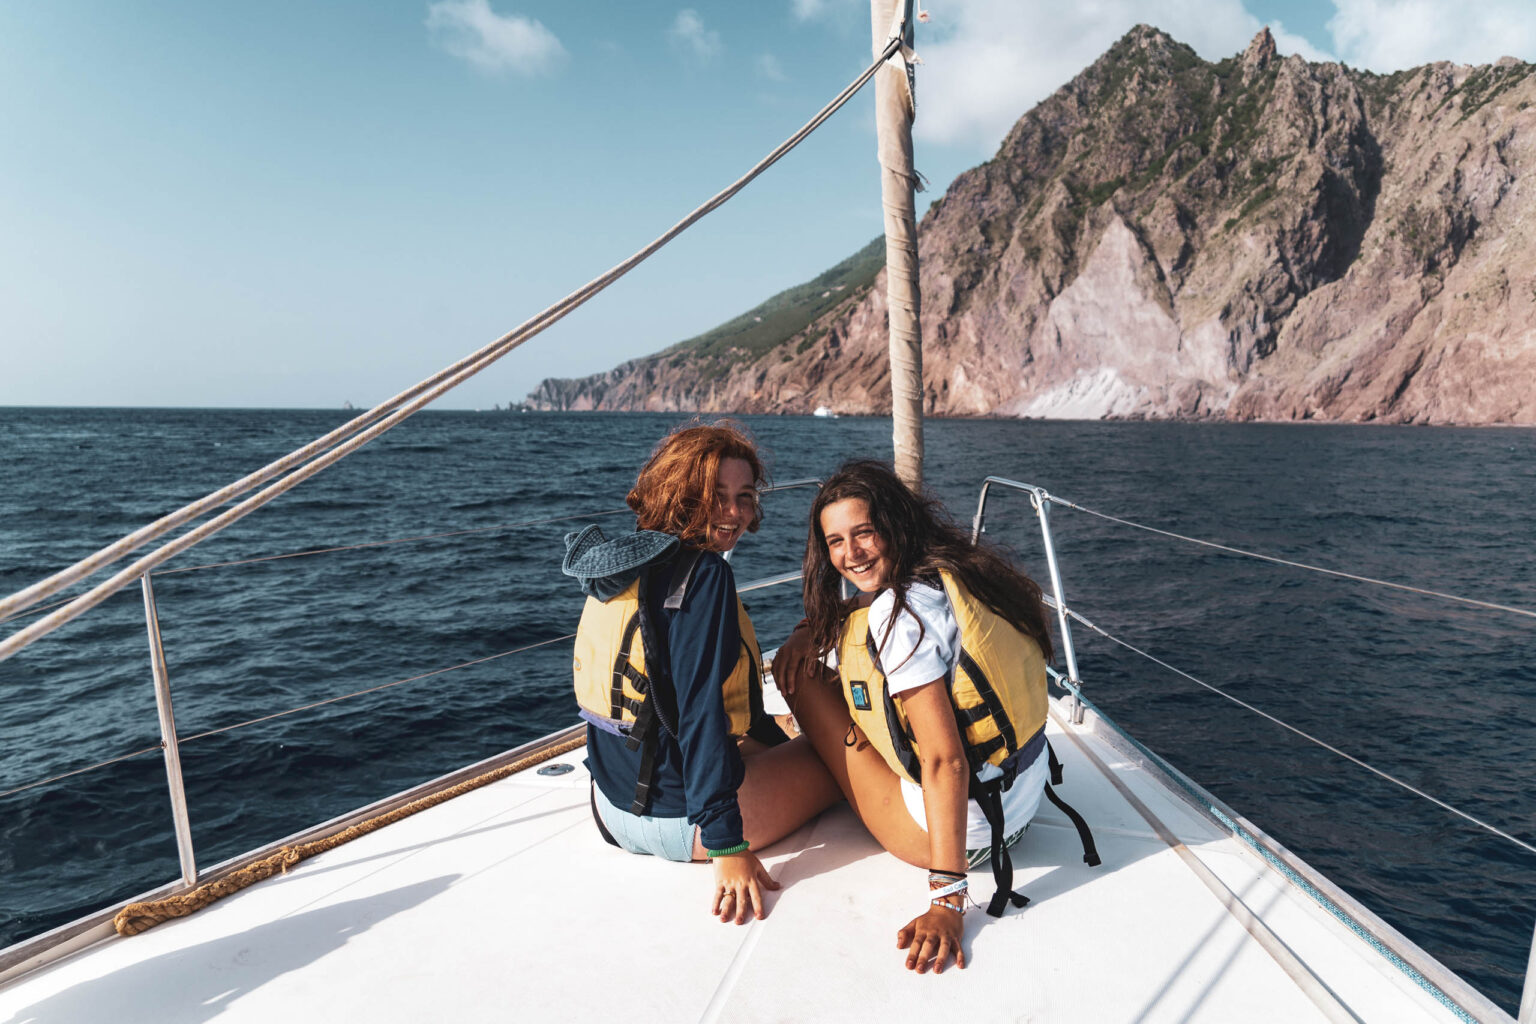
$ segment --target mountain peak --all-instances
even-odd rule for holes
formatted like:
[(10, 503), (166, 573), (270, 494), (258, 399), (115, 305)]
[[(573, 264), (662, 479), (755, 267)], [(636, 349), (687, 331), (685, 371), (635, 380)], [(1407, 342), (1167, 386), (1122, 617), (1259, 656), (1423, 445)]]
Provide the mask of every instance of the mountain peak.
[[(1272, 30), (1259, 30), (1245, 49), (1213, 64), (1157, 28), (1138, 24), (1078, 75), (1019, 119), (992, 160), (960, 175), (922, 220), (920, 242), (926, 409), (939, 415), (1494, 423), (1536, 423), (1536, 337), (1526, 326), (1536, 321), (1536, 196), (1520, 187), (1519, 160), (1536, 150), (1536, 66), (1509, 61), (1475, 68), (1444, 63), (1387, 76), (1278, 56)], [(533, 408), (809, 412), (821, 405), (845, 413), (886, 414), (890, 394), (886, 289), (877, 286), (883, 239), (833, 283), (821, 277), (795, 290), (793, 308), (765, 305), (701, 338), (581, 381), (546, 381), (528, 401)]]
[(1143, 23), (1139, 23), (1126, 33), (1122, 40), (1142, 48), (1175, 46), (1180, 45), (1171, 36), (1156, 27)]
[(1240, 59), (1245, 72), (1245, 78), (1265, 69), (1276, 54), (1276, 44), (1267, 25), (1253, 39)]

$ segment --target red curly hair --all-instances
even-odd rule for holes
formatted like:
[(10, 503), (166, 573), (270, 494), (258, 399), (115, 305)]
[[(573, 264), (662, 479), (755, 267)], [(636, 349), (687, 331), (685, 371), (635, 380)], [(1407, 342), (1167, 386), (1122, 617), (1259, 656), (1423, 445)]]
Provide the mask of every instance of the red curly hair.
[[(727, 419), (706, 425), (697, 423), (677, 429), (657, 444), (625, 500), (638, 517), (638, 528), (669, 533), (690, 544), (705, 547), (709, 532), (720, 468), (725, 459), (741, 459), (749, 465), (756, 488), (766, 485), (766, 474), (755, 443), (743, 426)], [(762, 520), (760, 508), (746, 529), (755, 533)]]

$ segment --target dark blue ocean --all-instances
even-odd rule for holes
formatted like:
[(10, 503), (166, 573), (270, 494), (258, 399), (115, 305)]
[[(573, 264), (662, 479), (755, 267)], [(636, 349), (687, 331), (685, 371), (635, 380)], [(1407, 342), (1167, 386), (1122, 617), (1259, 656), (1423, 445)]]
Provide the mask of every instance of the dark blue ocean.
[[(641, 460), (678, 416), (427, 412), (162, 569), (496, 526), (504, 529), (154, 577), (180, 735), (194, 734), (558, 637), (574, 628), (581, 597), (558, 569), (562, 534), (584, 520), (516, 524), (618, 508)], [(1536, 842), (1536, 621), (1242, 559), (1058, 509), (1052, 517), (1070, 603), (1109, 632), (1519, 837)], [(1016, 478), (1109, 514), (1273, 555), (1521, 607), (1536, 608), (1536, 430), (1337, 426), (981, 421), (928, 422), (928, 484), (968, 523), (985, 474)], [(1123, 725), (1512, 1011), (1517, 1004), (1536, 914), (1536, 857), (1081, 629), (1075, 632), (1087, 693)], [(199, 865), (218, 861), (571, 723), (568, 644), (556, 644), (182, 744), (182, 756)], [(9, 593), (341, 424), (341, 411), (0, 409), (0, 592)], [(162, 759), (156, 752), (0, 799), (0, 946), (178, 876)], [(135, 586), (0, 666), (0, 792), (157, 743), (158, 730), (140, 591)], [(749, 417), (778, 481), (825, 475), (845, 456), (889, 453), (889, 420)], [(769, 495), (763, 532), (742, 542), (734, 565), (740, 581), (798, 567), (810, 491)], [(987, 532), (1045, 579), (1037, 528), (1023, 495), (1002, 493), (991, 504)], [(800, 616), (797, 588), (755, 593), (750, 610), (765, 641), (778, 637)]]

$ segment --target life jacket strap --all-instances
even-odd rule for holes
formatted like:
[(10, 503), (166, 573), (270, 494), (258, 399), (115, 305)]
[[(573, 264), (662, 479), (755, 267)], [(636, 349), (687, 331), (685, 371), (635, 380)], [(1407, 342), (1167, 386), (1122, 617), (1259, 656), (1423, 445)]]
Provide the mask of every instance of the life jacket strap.
[(644, 814), (649, 803), (650, 790), (654, 777), (658, 744), (655, 735), (655, 695), (642, 705), (626, 744), (630, 750), (642, 750), (641, 761), (637, 778), (635, 794), (630, 810), (632, 814), (639, 816)]
[(1061, 763), (1055, 754), (1054, 749), (1047, 739), (1046, 743), (1048, 752), (1050, 779), (1050, 784), (1055, 785), (1061, 785), (1063, 781), (1063, 769)]
[(625, 706), (632, 703), (625, 697), (624, 682), (627, 678), (642, 696), (648, 692), (648, 679), (631, 665), (633, 644), (640, 625), (640, 616), (638, 612), (626, 623), (619, 651), (614, 659), (610, 698), (610, 717), (616, 721), (620, 720)]
[(1013, 890), (1013, 867), (1009, 850), (1004, 844), (1004, 819), (1001, 800), (1003, 787), (1000, 778), (981, 783), (972, 774), (969, 784), (969, 796), (979, 804), (991, 830), (991, 858), (993, 875), (997, 888), (986, 909), (988, 916), (1001, 917), (1008, 904), (1020, 909), (1029, 903), (1029, 898), (1021, 893)]
[[(1078, 833), (1084, 852), (1083, 861), (1090, 866), (1099, 866), (1101, 862), (1091, 831), (1082, 816), (1073, 808), (1058, 797), (1051, 784), (1046, 784), (1045, 789), (1045, 796), (1072, 821)], [(1059, 772), (1052, 773), (1059, 779)]]
[(610, 845), (618, 847), (618, 843), (602, 820), (595, 803), (595, 781), (592, 781), (589, 793), (589, 803), (593, 819), (600, 834), (604, 841)]

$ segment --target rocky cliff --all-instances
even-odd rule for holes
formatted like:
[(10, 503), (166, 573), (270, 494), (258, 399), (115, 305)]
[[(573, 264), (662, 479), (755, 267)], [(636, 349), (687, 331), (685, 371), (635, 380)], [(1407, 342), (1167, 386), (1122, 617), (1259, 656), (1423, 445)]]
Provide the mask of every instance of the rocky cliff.
[[(1277, 55), (1267, 29), (1239, 56), (1212, 65), (1161, 32), (1142, 26), (1018, 122), (991, 161), (959, 176), (919, 226), (927, 407), (932, 414), (1055, 417), (1303, 419), (1432, 423), (1536, 423), (1536, 105), (1536, 66), (1508, 59), (1480, 68), (1439, 63), (1387, 76)], [(529, 400), (534, 407), (807, 413), (822, 404), (842, 413), (883, 413), (888, 405), (883, 274), (866, 263), (822, 311), (781, 339), (733, 349), (686, 343), (582, 381), (545, 381)]]

